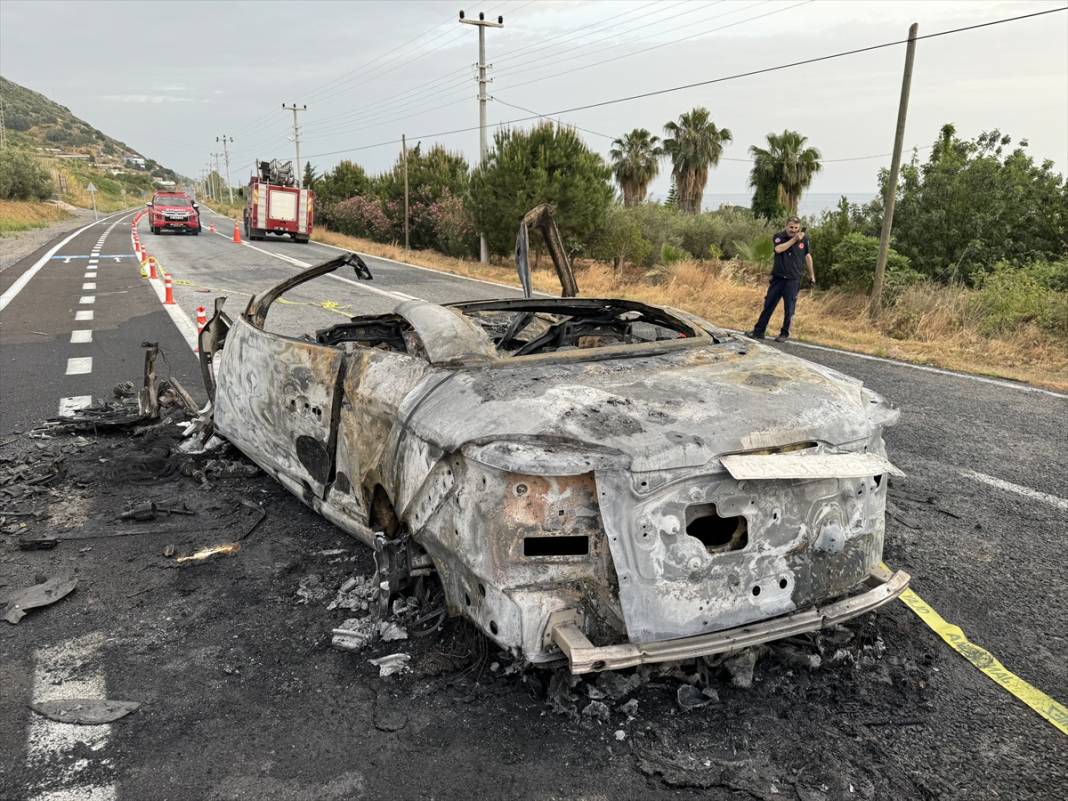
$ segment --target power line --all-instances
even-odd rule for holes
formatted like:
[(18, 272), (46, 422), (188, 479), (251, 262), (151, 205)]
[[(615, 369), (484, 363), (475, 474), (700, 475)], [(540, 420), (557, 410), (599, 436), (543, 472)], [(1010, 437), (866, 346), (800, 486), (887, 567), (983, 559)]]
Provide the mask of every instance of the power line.
[[(647, 40), (655, 33), (671, 33), (686, 27), (692, 30), (694, 25), (742, 11), (762, 4), (763, 0), (759, 0), (742, 9), (735, 9), (700, 20), (690, 22), (661, 31), (655, 31), (645, 20), (641, 20), (635, 27), (579, 43), (584, 46), (583, 51), (565, 58), (552, 60), (552, 66), (616, 48), (620, 45), (635, 41)], [(658, 26), (683, 16), (706, 10), (724, 1), (719, 0), (719, 3), (701, 5), (688, 3), (683, 11), (659, 18), (654, 24)], [(504, 68), (498, 71), (499, 75), (513, 72), (531, 64), (537, 64), (534, 69), (547, 67), (546, 59), (539, 56)], [(613, 40), (611, 45), (590, 51), (585, 48), (608, 40)], [(620, 40), (621, 36), (628, 35), (638, 30), (638, 36), (628, 40)], [(529, 72), (529, 69), (521, 71)]]
[[(719, 77), (577, 106), (556, 110), (546, 115), (540, 114), (503, 121), (499, 125), (510, 125), (550, 116), (555, 116), (637, 100), (784, 70), (906, 44), (909, 39), (901, 39), (834, 53)], [(937, 38), (1066, 11), (1067, 6), (950, 29), (916, 37), (917, 40)], [(318, 158), (370, 149), (399, 143), (400, 139), (391, 139), (381, 142), (312, 155), (308, 158)], [(412, 138), (423, 139), (453, 135), (478, 130), (478, 125), (452, 130), (425, 134)]]
[[(908, 38), (883, 43), (778, 65), (662, 89), (565, 109), (552, 113), (559, 114), (605, 106), (680, 91), (773, 72), (878, 50), (908, 43)], [(1068, 11), (1067, 6), (1058, 8), (937, 32), (917, 37), (916, 40), (935, 38), (1064, 11)]]
[[(537, 111), (505, 101), (494, 94), (492, 98), (495, 102), (522, 111), (532, 114), (542, 119), (553, 121), (552, 117), (537, 112)], [(568, 126), (584, 132), (614, 141), (617, 137), (597, 131), (583, 127), (573, 123), (566, 123)], [(498, 123), (497, 128), (502, 126), (506, 123)]]
[[(334, 85), (346, 82), (370, 65), (376, 64), (380, 65), (392, 54), (409, 46), (439, 28), (444, 28), (452, 22), (451, 15), (447, 20), (437, 23), (411, 39), (404, 42), (388, 51), (369, 60), (352, 70), (325, 83), (305, 94), (305, 98), (312, 98), (328, 88), (336, 88)], [(442, 34), (452, 30), (451, 25)], [(440, 35), (430, 40), (435, 41)]]
[[(502, 63), (534, 51), (539, 51), (539, 57), (543, 57), (548, 49), (558, 49), (562, 47), (569, 49), (577, 45), (588, 45), (590, 41), (581, 39), (576, 42), (569, 41), (575, 38), (612, 29), (635, 21), (627, 20), (613, 24), (607, 24), (614, 20), (635, 14), (651, 6), (660, 4), (665, 0), (654, 0), (638, 7), (609, 17), (601, 22), (590, 27), (580, 29), (571, 33), (556, 37), (552, 37), (548, 44), (544, 39), (540, 39), (535, 43), (506, 54), (496, 61)], [(683, 0), (667, 7), (666, 11), (675, 8), (688, 0)], [(641, 24), (645, 24), (646, 20), (642, 19)]]
[[(821, 164), (870, 160), (889, 157), (892, 153), (871, 154), (871, 155), (828, 159), (820, 158)], [(533, 114), (542, 119), (553, 121), (553, 117), (539, 113), (532, 109), (516, 105), (503, 100), (495, 95), (492, 100), (503, 105)], [(564, 124), (586, 133), (614, 141), (619, 138), (615, 136), (587, 128), (569, 122)], [(741, 158), (721, 157), (719, 161), (726, 161), (742, 163), (753, 163), (751, 158)], [(911, 150), (925, 150), (933, 148), (933, 144), (911, 148)], [(498, 123), (499, 127), (506, 123)]]
[[(436, 106), (431, 109), (421, 108), (415, 113), (411, 113), (396, 117), (391, 117), (387, 121), (380, 118), (393, 112), (400, 111), (415, 107), (419, 107), (425, 102), (424, 98), (417, 99), (413, 96), (403, 102), (399, 107), (395, 107), (372, 114), (368, 117), (364, 116), (359, 119), (358, 123), (363, 123), (377, 119), (382, 121), (375, 124), (369, 125), (365, 125), (361, 124), (360, 127), (353, 129), (346, 123), (342, 123), (340, 128), (336, 127), (331, 127), (324, 131), (319, 128), (315, 128), (318, 132), (317, 137), (322, 138), (332, 133), (353, 133), (371, 128), (381, 127), (388, 123), (403, 120), (422, 115), (436, 109), (447, 107), (449, 103)], [(440, 95), (444, 87), (433, 87), (429, 86), (422, 90), (415, 90), (419, 94), (424, 94), (435, 97), (433, 99), (441, 99)], [(658, 20), (657, 25), (662, 24), (671, 20), (679, 16), (708, 8), (710, 6), (697, 6), (686, 11)], [(709, 18), (710, 19), (716, 19), (740, 11), (745, 11), (762, 3), (758, 2), (745, 7), (741, 9), (735, 9), (726, 13)], [(362, 112), (362, 110), (354, 110), (337, 116), (337, 118), (347, 117), (352, 118), (358, 117)], [(553, 62), (556, 64), (582, 57), (590, 55), (590, 53), (585, 53), (575, 56)], [(592, 52), (603, 52), (614, 49), (618, 46), (619, 42), (616, 43), (606, 48), (601, 48)], [(644, 26), (642, 33), (644, 37), (653, 31), (648, 24), (642, 23)], [(513, 66), (513, 69), (521, 67), (531, 62), (523, 62)], [(529, 73), (532, 69), (520, 69), (517, 74)], [(674, 43), (674, 40), (655, 46), (660, 47)], [(595, 44), (603, 39), (596, 39), (591, 42), (585, 44)], [(663, 33), (669, 33), (679, 28), (671, 28)], [(789, 9), (779, 9), (771, 13), (778, 13)], [(739, 24), (750, 20), (742, 20), (733, 24)], [(635, 53), (625, 54), (620, 57), (626, 57)], [(451, 96), (455, 98), (458, 97), (454, 92)], [(542, 61), (540, 57), (534, 61)], [(550, 46), (550, 52), (551, 50), (556, 46)], [(358, 120), (351, 119), (352, 123)], [(580, 70), (586, 67), (579, 67)], [(810, 2), (813, 0), (804, 0)], [(615, 38), (611, 36), (606, 38)], [(636, 51), (639, 53), (645, 51)], [(450, 73), (451, 76), (456, 73)]]
[[(401, 108), (417, 105), (429, 98), (437, 99), (445, 85), (456, 82), (456, 78), (470, 70), (470, 66), (465, 66), (437, 78), (428, 83), (422, 83), (398, 94), (389, 97), (391, 108), (379, 112), (376, 116), (395, 112)], [(376, 75), (370, 74), (366, 78), (378, 79), (402, 66), (409, 66), (416, 61), (424, 59), (443, 47), (457, 43), (463, 38), (464, 32), (460, 30), (445, 31), (455, 35), (437, 47), (421, 54), (411, 61), (396, 63), (389, 69)], [(365, 108), (355, 108), (317, 120), (319, 124), (330, 123), (343, 124), (342, 121), (352, 121), (359, 116), (360, 122), (364, 122)], [(528, 0), (510, 13), (515, 13), (532, 4), (536, 0)], [(504, 7), (499, 5), (490, 15), (491, 16)], [(335, 96), (336, 92), (325, 97)]]
[[(561, 72), (540, 76), (506, 87), (512, 89), (534, 83), (540, 82), (564, 75), (570, 75), (575, 72), (599, 66), (689, 40), (781, 13), (815, 1), (813, 0), (802, 0), (800, 2), (730, 23), (701, 31), (673, 40), (654, 45), (635, 51), (583, 65), (577, 66)], [(732, 11), (718, 16), (725, 16), (736, 12)], [(749, 9), (758, 4), (745, 7)]]

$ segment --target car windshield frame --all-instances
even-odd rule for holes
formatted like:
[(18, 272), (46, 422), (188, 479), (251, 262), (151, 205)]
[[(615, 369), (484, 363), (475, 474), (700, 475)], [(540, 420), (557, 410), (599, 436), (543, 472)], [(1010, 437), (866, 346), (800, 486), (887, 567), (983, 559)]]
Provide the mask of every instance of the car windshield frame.
[(153, 206), (165, 206), (187, 208), (193, 208), (192, 202), (188, 197), (180, 196), (157, 196), (153, 201)]

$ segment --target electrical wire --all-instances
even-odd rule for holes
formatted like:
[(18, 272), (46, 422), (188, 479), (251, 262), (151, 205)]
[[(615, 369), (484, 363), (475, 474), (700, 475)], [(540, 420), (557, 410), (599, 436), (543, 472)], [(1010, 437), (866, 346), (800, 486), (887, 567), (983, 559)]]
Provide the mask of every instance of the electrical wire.
[[(730, 23), (690, 34), (680, 38), (650, 46), (639, 50), (587, 64), (577, 66), (564, 71), (536, 77), (504, 88), (513, 89), (534, 83), (539, 83), (563, 75), (572, 75), (576, 72), (611, 63), (665, 47), (683, 42), (709, 34), (785, 12), (810, 3), (815, 0), (802, 0), (800, 2)], [(747, 9), (754, 6), (746, 6)]]
[[(509, 125), (547, 117), (551, 117), (628, 102), (775, 72), (875, 51), (909, 43), (906, 38), (795, 61), (650, 91), (556, 110), (545, 115), (540, 114), (503, 121), (500, 125)], [(1067, 6), (940, 31), (916, 37), (916, 41), (937, 38), (1067, 11)], [(371, 149), (400, 143), (401, 139), (391, 139), (375, 143), (310, 155), (306, 158), (319, 158)], [(412, 139), (429, 139), (480, 130), (478, 125), (462, 128), (413, 136)]]
[[(353, 110), (341, 116), (350, 118), (351, 122), (356, 122), (358, 116), (361, 127), (354, 129), (345, 125), (340, 128), (331, 128), (329, 130), (335, 133), (352, 133), (372, 127), (380, 127), (380, 125), (384, 125), (386, 121), (381, 122), (377, 125), (361, 125), (365, 122), (376, 117), (381, 119), (382, 112), (369, 118), (363, 114), (362, 110)], [(401, 111), (418, 106), (425, 102), (427, 98), (419, 98), (413, 97), (404, 102), (399, 107), (391, 105), (390, 111)], [(684, 14), (687, 14), (707, 9), (710, 6), (706, 5), (691, 8), (686, 11), (658, 20), (657, 24), (661, 24)], [(388, 121), (390, 122), (408, 119), (427, 113), (430, 109), (420, 109), (418, 112), (392, 118)], [(443, 87), (431, 88), (429, 87), (419, 92), (419, 94), (426, 94), (427, 97), (434, 96), (440, 96)], [(721, 14), (709, 19), (714, 19), (734, 13), (747, 10), (762, 3), (758, 2), (745, 7), (741, 9), (735, 9), (725, 14)], [(651, 31), (648, 25), (642, 22), (643, 29), (642, 34), (642, 38), (646, 37)], [(602, 48), (592, 52), (601, 52), (617, 48), (619, 41), (607, 48)], [(328, 132), (322, 130), (317, 128), (318, 133), (317, 137), (322, 138), (328, 135)], [(446, 103), (434, 107), (434, 109), (445, 108), (452, 103)], [(521, 67), (525, 64), (533, 62), (522, 62), (512, 68)], [(673, 28), (660, 33), (669, 33), (680, 28)], [(571, 58), (588, 56), (590, 53), (585, 53)], [(606, 38), (618, 38), (618, 34), (614, 34)], [(598, 39), (588, 44), (594, 44), (604, 39)], [(530, 72), (530, 69), (521, 70), (522, 73)], [(672, 43), (671, 41), (659, 46), (665, 46)], [(453, 95), (454, 101), (459, 98), (457, 95)], [(558, 59), (554, 64), (562, 63)], [(538, 61), (542, 61), (543, 57), (539, 57)], [(812, 0), (805, 0), (805, 2), (812, 2)], [(564, 62), (572, 59), (563, 59)], [(682, 27), (693, 27), (691, 26), (679, 26)], [(748, 20), (743, 20), (739, 22), (744, 22)]]
[[(583, 50), (560, 59), (552, 59), (552, 66), (613, 49), (637, 41), (647, 40), (654, 34), (667, 34), (686, 28), (692, 30), (694, 25), (733, 14), (763, 4), (766, 0), (759, 0), (741, 9), (735, 9), (703, 19), (689, 22), (662, 31), (654, 29), (641, 20), (635, 27), (612, 33), (596, 39), (579, 43), (583, 45)], [(547, 58), (539, 57), (508, 66), (501, 70), (496, 70), (496, 74), (512, 77), (512, 73), (518, 71), (529, 72), (531, 69), (521, 70), (531, 64), (537, 65), (534, 69), (550, 66)], [(723, 2), (724, 1), (704, 5), (690, 4), (682, 11), (659, 19), (656, 24), (660, 25), (681, 17), (706, 10)], [(611, 40), (613, 44), (590, 51), (584, 48)], [(625, 38), (636, 31), (638, 36), (631, 38)], [(573, 46), (564, 46), (567, 51), (575, 50)]]

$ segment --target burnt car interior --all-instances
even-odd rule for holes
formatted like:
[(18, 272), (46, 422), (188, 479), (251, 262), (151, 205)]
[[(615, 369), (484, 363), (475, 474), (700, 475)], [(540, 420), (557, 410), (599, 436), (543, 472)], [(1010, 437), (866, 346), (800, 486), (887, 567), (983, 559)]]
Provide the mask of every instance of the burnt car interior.
[[(692, 325), (659, 309), (635, 302), (620, 300), (551, 300), (523, 299), (467, 302), (448, 305), (483, 329), (501, 356), (520, 356), (568, 350), (678, 339), (702, 335)], [(317, 331), (313, 340), (320, 344), (334, 346), (349, 342), (364, 346), (414, 354), (420, 351), (410, 323), (398, 313), (358, 318)]]
[[(626, 300), (580, 299), (572, 268), (550, 207), (542, 205), (523, 217), (516, 240), (516, 265), (525, 298), (462, 302), (445, 305), (482, 329), (499, 356), (521, 356), (703, 336), (710, 333), (661, 308)], [(317, 331), (309, 340), (323, 345), (338, 346), (347, 343), (416, 355), (426, 355), (412, 324), (400, 313), (361, 317)], [(528, 230), (532, 228), (541, 234), (561, 284), (562, 298), (533, 298)], [(360, 258), (351, 253), (294, 277), (258, 299), (250, 314), (261, 322), (270, 303), (292, 287), (345, 265), (352, 266), (358, 279), (371, 280), (371, 275)], [(713, 335), (713, 343), (721, 341)]]

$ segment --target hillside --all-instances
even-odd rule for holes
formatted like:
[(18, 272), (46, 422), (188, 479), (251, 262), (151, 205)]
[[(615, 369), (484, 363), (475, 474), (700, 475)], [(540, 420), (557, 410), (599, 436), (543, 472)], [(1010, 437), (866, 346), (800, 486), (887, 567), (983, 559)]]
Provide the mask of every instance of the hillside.
[[(3, 193), (3, 198), (20, 202), (53, 198), (81, 207), (92, 206), (92, 198), (86, 190), (90, 181), (97, 189), (96, 205), (100, 211), (111, 211), (129, 207), (148, 196), (159, 181), (171, 181), (181, 184), (186, 182), (173, 171), (142, 155), (126, 143), (110, 137), (75, 115), (67, 108), (36, 92), (0, 76), (0, 97), (3, 114), (5, 146), (1, 167), (6, 170), (37, 172), (41, 177), (37, 185), (44, 188), (28, 193)], [(17, 229), (25, 226), (6, 218), (4, 229)], [(10, 204), (5, 209), (5, 218), (12, 216)], [(12, 181), (0, 180), (0, 187)]]
[[(28, 148), (43, 156), (53, 158), (65, 156), (88, 156), (88, 162), (99, 167), (138, 168), (140, 164), (123, 161), (128, 156), (143, 159), (142, 155), (125, 143), (112, 138), (76, 116), (67, 108), (36, 92), (0, 76), (0, 97), (3, 103), (3, 117), (7, 144)], [(144, 159), (143, 172), (170, 180), (179, 180), (176, 174), (151, 159)]]

